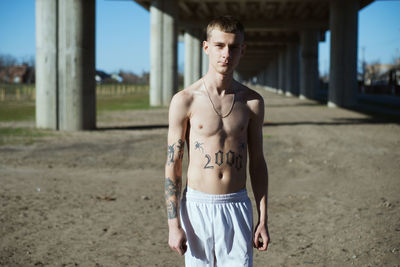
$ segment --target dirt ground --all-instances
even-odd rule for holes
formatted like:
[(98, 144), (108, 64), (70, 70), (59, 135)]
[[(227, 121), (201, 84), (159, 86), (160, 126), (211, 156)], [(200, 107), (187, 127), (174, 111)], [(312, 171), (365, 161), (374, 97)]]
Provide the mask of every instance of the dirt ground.
[[(167, 219), (163, 191), (164, 175), (163, 170), (166, 156), (167, 114), (166, 108), (147, 111), (106, 112), (98, 118), (99, 131), (81, 132), (60, 132), (44, 137), (29, 145), (4, 145), (0, 147), (0, 266), (183, 266), (185, 260), (170, 250), (167, 244)], [(400, 125), (348, 110), (328, 108), (315, 102), (286, 97), (260, 90), (264, 97), (266, 105), (264, 135), (264, 150), (270, 173), (269, 228), (272, 242), (267, 252), (254, 252), (254, 266), (400, 266)], [(32, 126), (32, 122), (0, 124), (0, 126)], [(247, 188), (252, 199), (251, 187)]]

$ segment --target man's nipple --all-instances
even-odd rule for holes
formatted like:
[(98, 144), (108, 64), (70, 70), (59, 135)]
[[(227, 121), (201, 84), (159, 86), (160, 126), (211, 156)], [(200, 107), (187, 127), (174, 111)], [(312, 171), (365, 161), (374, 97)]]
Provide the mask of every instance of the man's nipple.
[(202, 127), (204, 126), (200, 124), (198, 127), (200, 129), (204, 128)]

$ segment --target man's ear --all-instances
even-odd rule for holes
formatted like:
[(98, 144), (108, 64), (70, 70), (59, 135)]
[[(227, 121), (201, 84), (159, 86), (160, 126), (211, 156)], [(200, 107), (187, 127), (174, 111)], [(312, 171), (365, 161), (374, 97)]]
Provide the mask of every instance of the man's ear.
[(244, 56), (245, 52), (246, 52), (246, 48), (247, 48), (246, 44), (242, 44), (241, 51), (241, 57)]
[(204, 52), (208, 55), (208, 51), (209, 45), (207, 41), (203, 41), (203, 48)]

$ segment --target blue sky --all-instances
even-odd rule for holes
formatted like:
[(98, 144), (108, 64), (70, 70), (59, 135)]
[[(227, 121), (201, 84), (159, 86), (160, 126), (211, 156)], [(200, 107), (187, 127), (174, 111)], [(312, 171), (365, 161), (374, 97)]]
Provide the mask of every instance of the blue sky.
[[(111, 72), (122, 70), (131, 71), (140, 74), (144, 71), (149, 71), (149, 38), (150, 21), (149, 12), (144, 9), (133, 1), (116, 1), (96, 0), (96, 68)], [(364, 55), (366, 61), (370, 63), (378, 61), (382, 63), (391, 63), (395, 56), (400, 57), (400, 1), (376, 1), (359, 12), (359, 62)], [(14, 56), (21, 60), (26, 60), (35, 55), (35, 0), (0, 0), (0, 54), (6, 54)], [(320, 43), (319, 48), (319, 67), (322, 74), (327, 72), (329, 68), (329, 31), (326, 36), (326, 41)], [(180, 42), (178, 55), (179, 65), (183, 65), (184, 46)]]

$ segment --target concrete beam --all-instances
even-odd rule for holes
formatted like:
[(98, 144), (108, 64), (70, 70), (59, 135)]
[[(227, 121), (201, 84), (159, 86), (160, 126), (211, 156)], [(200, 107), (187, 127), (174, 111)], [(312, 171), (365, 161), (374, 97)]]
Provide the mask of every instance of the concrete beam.
[(197, 28), (192, 30), (193, 33), (192, 38), (193, 38), (192, 42), (193, 50), (193, 54), (191, 55), (193, 58), (193, 66), (192, 79), (192, 83), (200, 79), (201, 78), (202, 68), (202, 35), (202, 31)]
[(71, 0), (67, 1), (59, 1), (58, 11), (59, 17), (59, 57), (58, 64), (59, 112), (59, 128), (62, 130), (83, 130), (94, 129), (96, 126), (96, 104), (95, 81), (95, 0), (89, 0), (85, 1), (77, 0)]
[(58, 67), (58, 31), (57, 27), (58, 23), (57, 11), (58, 7), (58, 0), (36, 0), (36, 106), (36, 126), (39, 128), (46, 128), (56, 130), (58, 129), (58, 77), (57, 73)]
[(202, 63), (202, 76), (203, 76), (208, 72), (209, 64), (209, 58), (207, 54), (205, 53), (203, 49), (201, 49), (202, 53), (202, 60), (201, 65)]
[(178, 86), (177, 58), (177, 18), (178, 12), (176, 0), (163, 0), (162, 25), (163, 31), (162, 52), (163, 50), (162, 57), (162, 100), (163, 106), (168, 106), (171, 100), (173, 95), (177, 92)]
[(163, 92), (163, 25), (163, 19), (162, 4), (162, 0), (152, 0), (150, 10), (150, 96), (150, 106), (161, 106), (163, 103), (162, 90)]
[(300, 57), (299, 50), (299, 45), (294, 43), (288, 45), (286, 56), (286, 92), (285, 92), (287, 96), (297, 96), (299, 93), (299, 61)]
[(285, 78), (286, 68), (286, 51), (283, 51), (279, 53), (278, 62), (278, 93), (283, 94), (286, 90), (286, 82)]
[[(299, 31), (305, 29), (323, 29), (328, 27), (329, 23), (328, 19), (322, 19), (302, 20), (285, 19), (281, 20), (247, 20), (241, 21), (246, 28), (246, 32), (257, 31), (257, 32), (272, 31)], [(205, 27), (209, 20), (188, 19), (183, 20), (179, 23), (183, 27)]]
[(185, 55), (184, 62), (184, 86), (185, 88), (192, 84), (193, 66), (194, 66), (193, 59), (193, 49), (194, 47), (192, 43), (193, 43), (193, 34), (191, 29), (187, 29), (184, 34)]
[(357, 52), (358, 20), (359, 0), (331, 0), (330, 5), (330, 18), (331, 40), (329, 92), (328, 95), (328, 107), (334, 107), (338, 106), (345, 107), (353, 107), (356, 103), (357, 81)]
[(301, 44), (300, 77), (300, 99), (314, 99), (317, 93), (318, 89), (319, 82), (318, 59), (318, 42), (320, 33), (317, 31), (311, 30), (307, 30), (302, 32), (301, 37)]

